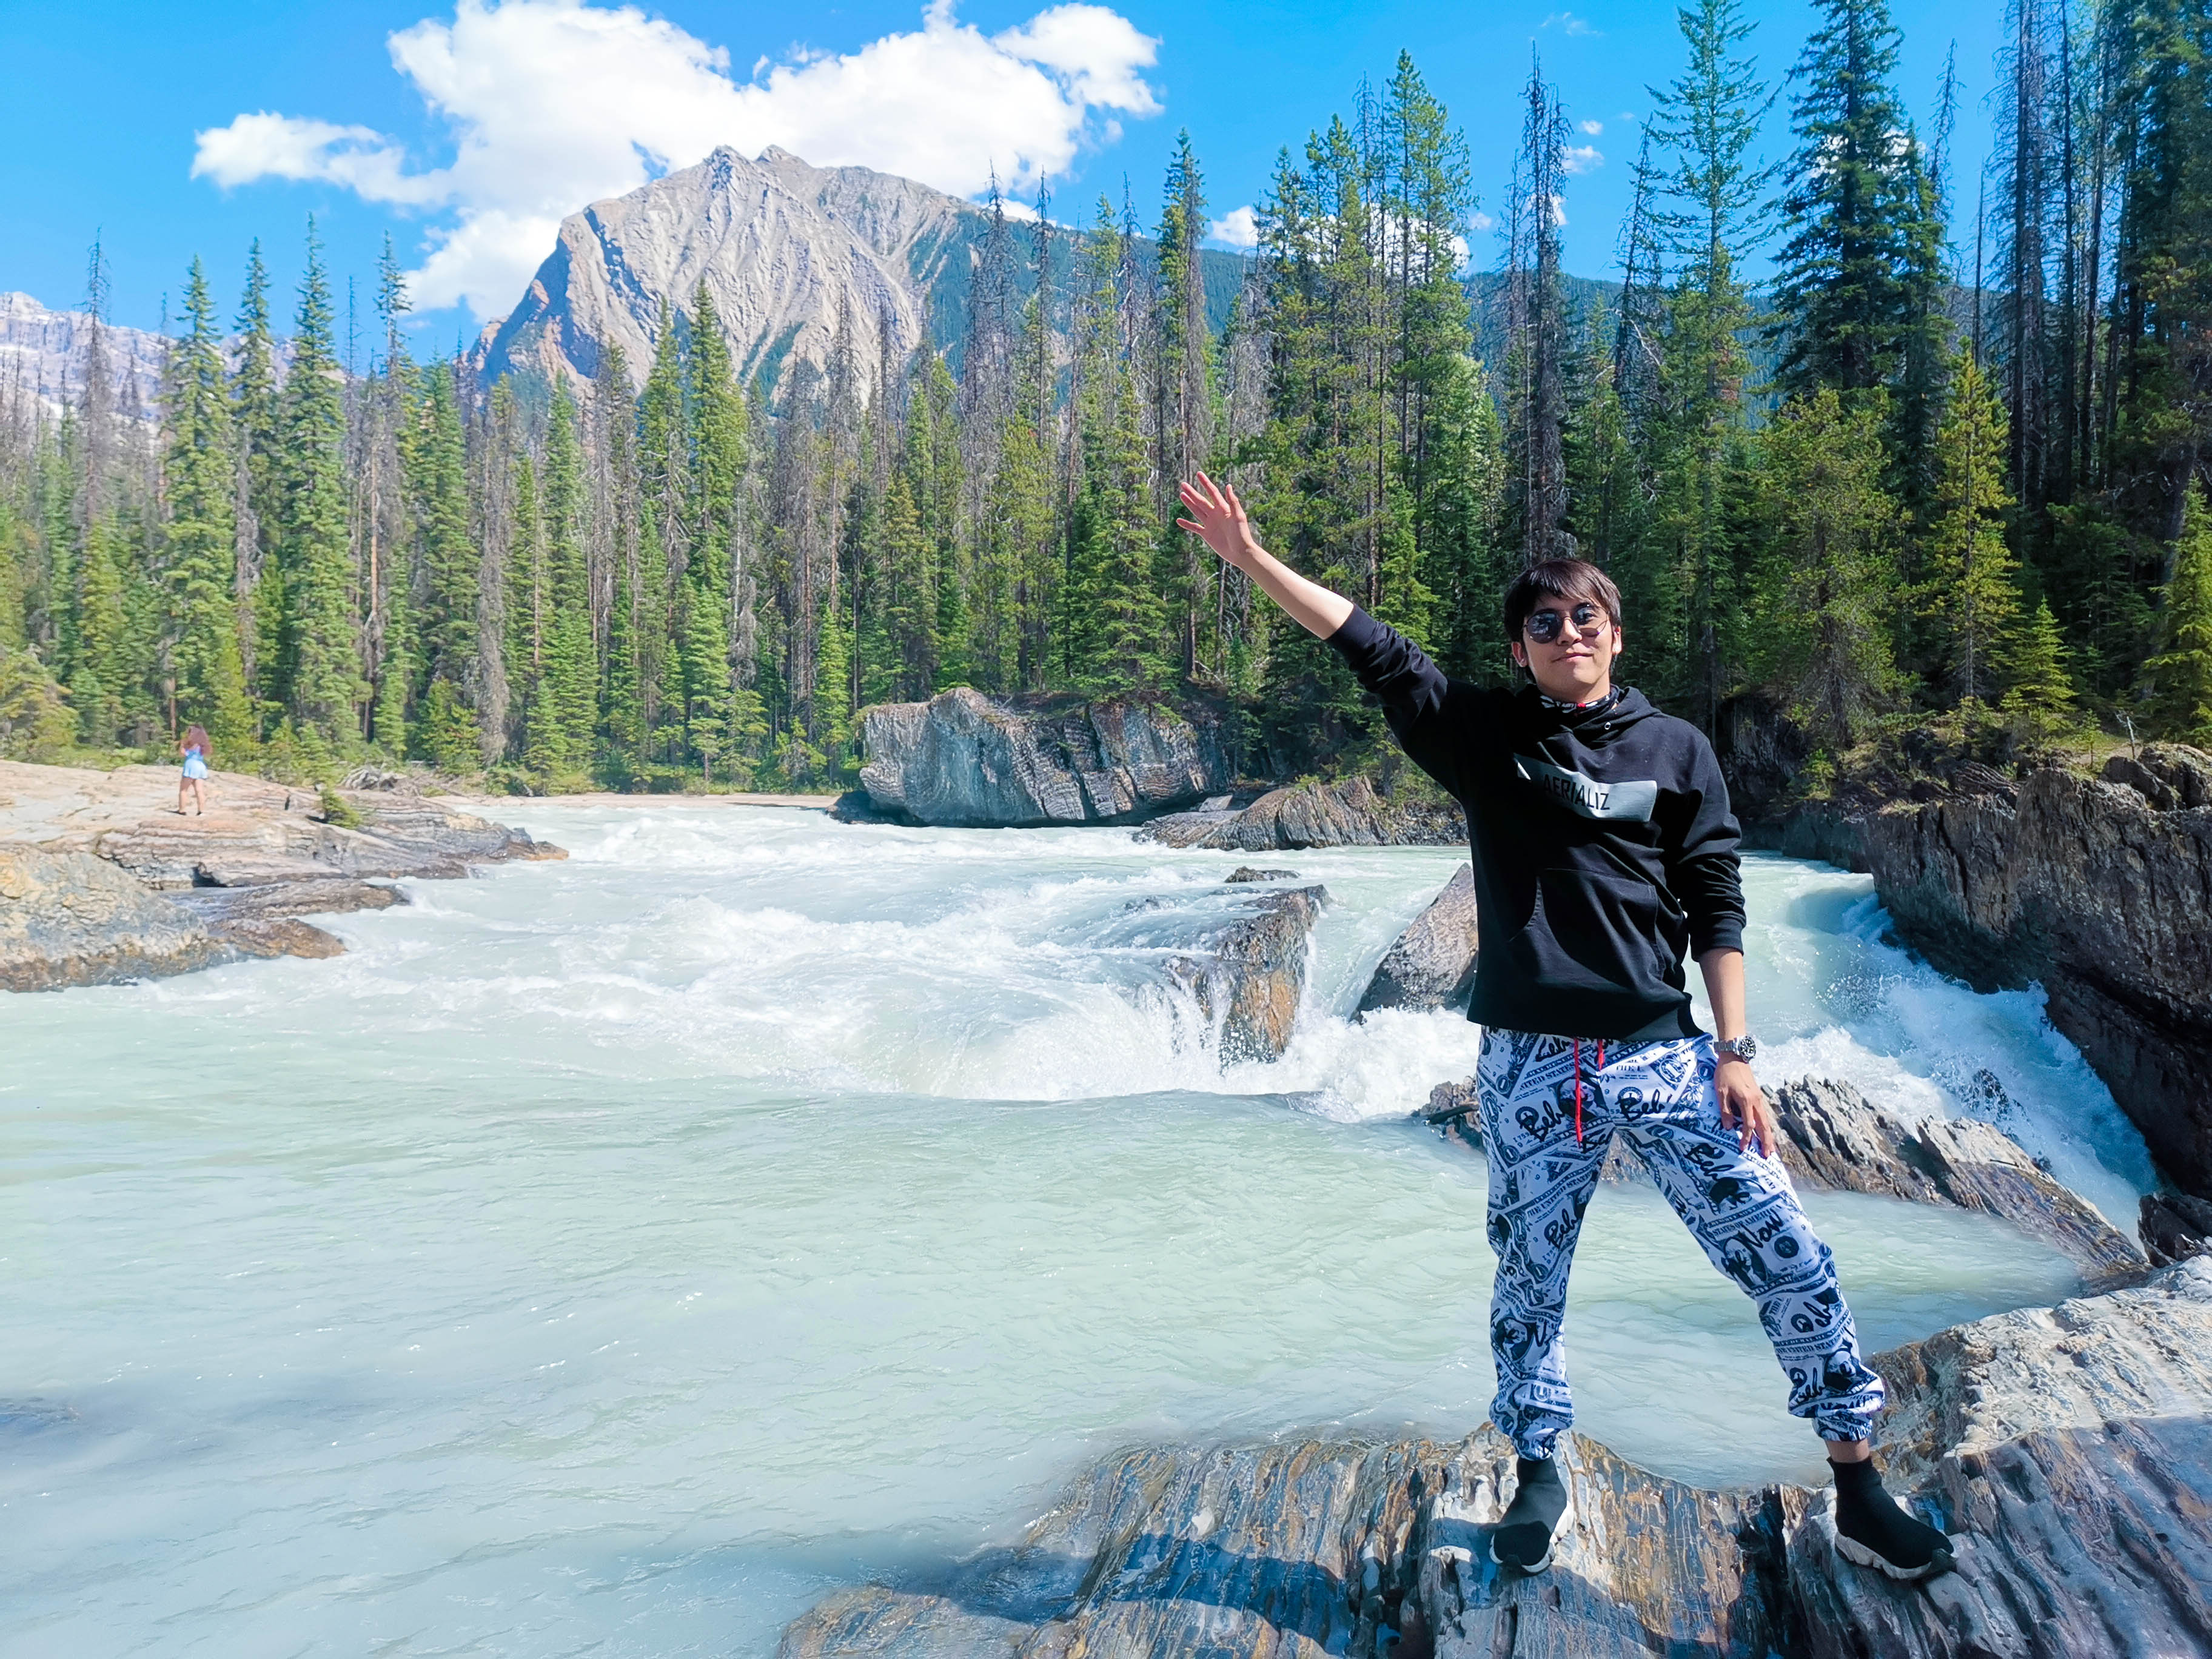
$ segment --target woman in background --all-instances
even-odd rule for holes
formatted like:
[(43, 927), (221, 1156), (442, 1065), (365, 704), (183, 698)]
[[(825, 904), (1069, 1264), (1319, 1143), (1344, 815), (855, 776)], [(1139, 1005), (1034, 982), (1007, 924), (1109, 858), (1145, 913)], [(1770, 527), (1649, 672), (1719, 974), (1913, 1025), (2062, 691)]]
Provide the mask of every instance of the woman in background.
[(195, 814), (204, 813), (205, 800), (204, 781), (209, 776), (208, 759), (211, 752), (211, 742), (203, 726), (194, 724), (188, 727), (179, 744), (183, 757), (182, 772), (179, 779), (177, 814), (184, 816), (186, 789), (191, 790), (195, 804)]

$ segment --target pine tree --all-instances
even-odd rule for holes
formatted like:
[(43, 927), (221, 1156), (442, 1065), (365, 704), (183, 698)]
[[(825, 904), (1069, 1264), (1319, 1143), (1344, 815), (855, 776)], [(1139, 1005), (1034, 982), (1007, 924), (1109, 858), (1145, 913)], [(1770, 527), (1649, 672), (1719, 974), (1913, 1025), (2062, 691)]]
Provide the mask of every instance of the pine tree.
[(234, 588), (248, 617), (241, 635), (249, 691), (265, 711), (281, 704), (283, 617), (283, 572), (276, 549), (283, 518), (283, 471), (280, 445), (281, 410), (267, 272), (258, 239), (250, 246), (245, 286), (235, 329), (238, 342), (231, 392), (238, 452), (234, 511), (238, 536)]
[(741, 489), (746, 462), (746, 412), (711, 296), (702, 283), (697, 291), (692, 316), (690, 398), (693, 537), (683, 617), (682, 654), (687, 724), (704, 733), (708, 721), (726, 724), (732, 678), (730, 657), (731, 552), (740, 530)]
[(1968, 346), (1962, 349), (1952, 368), (1950, 396), (1937, 447), (1943, 460), (1926, 553), (1931, 579), (1923, 592), (1951, 686), (1972, 721), (2001, 678), (1996, 647), (2006, 638), (2018, 612), (2017, 563), (2005, 544), (2004, 529), (2013, 502), (2003, 486), (2007, 436), (2006, 414)]
[(281, 403), (282, 517), (276, 544), (283, 604), (282, 641), (285, 698), (297, 727), (341, 750), (355, 732), (354, 704), (361, 690), (355, 666), (344, 469), (345, 419), (329, 287), (319, 242), (311, 220), (289, 368)]
[(514, 486), (514, 544), (509, 557), (505, 607), (504, 664), (512, 694), (516, 747), (522, 751), (526, 766), (544, 769), (528, 757), (535, 741), (540, 763), (551, 763), (550, 711), (540, 710), (552, 605), (544, 512), (534, 462), (526, 452), (516, 457)]
[(2212, 746), (2212, 507), (2202, 486), (2191, 487), (2184, 508), (2182, 532), (2174, 549), (2172, 576), (2164, 593), (2165, 648), (2148, 663), (2156, 695), (2155, 713), (2162, 732), (2199, 746)]
[(112, 510), (92, 520), (85, 528), (78, 559), (75, 614), (76, 647), (69, 689), (83, 741), (89, 746), (104, 747), (118, 743), (125, 715), (125, 690), (127, 680), (129, 623), (119, 555), (125, 537)]
[(1675, 155), (1668, 186), (1673, 205), (1654, 217), (1679, 265), (1663, 356), (1666, 428), (1655, 437), (1662, 488), (1653, 532), (1670, 547), (1671, 580), (1645, 587), (1653, 609), (1638, 612), (1662, 662), (1670, 656), (1687, 668), (1686, 691), (1696, 720), (1710, 730), (1727, 681), (1724, 591), (1735, 581), (1725, 507), (1735, 482), (1745, 426), (1743, 386), (1751, 365), (1741, 339), (1753, 319), (1736, 264), (1762, 233), (1766, 174), (1753, 156), (1759, 120), (1770, 100), (1751, 58), (1736, 54), (1753, 32), (1735, 0), (1698, 0), (1678, 15), (1691, 55), (1686, 70), (1664, 91), (1653, 88), (1652, 138)]
[(1852, 745), (1868, 714), (1891, 698), (1898, 683), (1890, 644), (1894, 585), (1890, 555), (1899, 527), (1899, 510), (1881, 485), (1886, 460), (1876, 408), (1844, 404), (1836, 387), (1823, 386), (1813, 396), (1791, 401), (1762, 436), (1761, 526), (1765, 550), (1757, 571), (1753, 671), (1781, 695), (1790, 713), (1837, 753)]
[(181, 718), (204, 724), (221, 754), (234, 766), (252, 750), (257, 734), (246, 687), (234, 592), (236, 544), (236, 465), (221, 338), (202, 264), (195, 258), (188, 273), (185, 302), (188, 331), (175, 349), (167, 402), (167, 626), (176, 703)]
[(2040, 740), (2074, 725), (2079, 718), (2078, 695), (2069, 669), (2070, 654), (2047, 600), (2039, 599), (2012, 646), (2010, 656), (2011, 682), (2000, 702), (2000, 711), (2026, 736)]
[(436, 699), (436, 711), (426, 714), (416, 747), (444, 770), (466, 770), (472, 767), (481, 742), (469, 696), (477, 675), (479, 552), (471, 538), (465, 441), (453, 367), (443, 363), (428, 370), (401, 451), (419, 566), (423, 576), (423, 604), (415, 628), (428, 697)]
[(1799, 145), (1785, 172), (1790, 182), (1780, 204), (1790, 234), (1778, 259), (1775, 334), (1784, 349), (1777, 380), (1787, 391), (1803, 392), (1825, 385), (1849, 392), (1866, 392), (1892, 380), (1902, 366), (1920, 290), (1933, 275), (1925, 269), (1920, 156), (1900, 100), (1892, 86), (1900, 39), (1884, 0), (1819, 0), (1821, 23), (1809, 37), (1791, 75), (1799, 89), (1792, 115)]
[(574, 776), (588, 767), (596, 722), (596, 685), (585, 534), (584, 465), (574, 402), (565, 385), (556, 384), (545, 441), (542, 505), (544, 551), (538, 672), (526, 719), (525, 763), (533, 773), (548, 779)]

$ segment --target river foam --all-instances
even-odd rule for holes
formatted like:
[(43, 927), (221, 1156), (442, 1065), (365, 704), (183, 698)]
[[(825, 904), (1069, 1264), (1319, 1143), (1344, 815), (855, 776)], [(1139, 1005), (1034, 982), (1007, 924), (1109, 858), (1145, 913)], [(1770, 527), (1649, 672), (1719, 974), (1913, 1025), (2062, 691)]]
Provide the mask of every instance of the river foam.
[[(1180, 919), (1228, 905), (1231, 856), (1164, 851), (1118, 831), (953, 832), (830, 825), (815, 814), (720, 808), (550, 808), (518, 814), (574, 857), (410, 888), (413, 906), (335, 919), (349, 953), (330, 963), (258, 962), (154, 984), (0, 1000), (9, 1177), (0, 1341), (1, 1652), (770, 1653), (779, 1625), (823, 1588), (969, 1549), (1018, 1521), (1082, 1458), (1139, 1438), (1472, 1426), (1488, 1404), (1481, 1163), (1405, 1120), (1434, 1082), (1472, 1071), (1475, 1032), (1446, 1014), (1347, 1019), (1376, 957), (1460, 860), (1449, 849), (1348, 849), (1255, 858), (1328, 887), (1297, 1035), (1281, 1061), (1220, 1070), (1196, 1012), (1164, 988)], [(1802, 1069), (1848, 1078), (1900, 1111), (1988, 1110), (2123, 1221), (2148, 1174), (2139, 1141), (2030, 996), (1975, 997), (1887, 944), (1864, 878), (1765, 857), (1748, 863), (1754, 1006), (1777, 1079)], [(1647, 1188), (1601, 1194), (1577, 1267), (1569, 1340), (1584, 1428), (1654, 1468), (1711, 1481), (1817, 1470), (1749, 1310)], [(1871, 1348), (2069, 1289), (2065, 1264), (1982, 1218), (1823, 1194), (1813, 1200)]]

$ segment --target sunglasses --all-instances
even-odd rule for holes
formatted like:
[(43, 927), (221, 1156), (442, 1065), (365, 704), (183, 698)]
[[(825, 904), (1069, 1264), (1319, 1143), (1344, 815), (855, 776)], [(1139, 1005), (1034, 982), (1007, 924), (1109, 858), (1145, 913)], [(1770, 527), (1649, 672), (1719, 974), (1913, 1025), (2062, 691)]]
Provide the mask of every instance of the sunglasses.
[(1577, 603), (1570, 616), (1551, 608), (1534, 610), (1527, 616), (1524, 625), (1528, 639), (1540, 645), (1558, 641), (1569, 621), (1582, 638), (1596, 638), (1611, 620), (1601, 606), (1589, 602)]

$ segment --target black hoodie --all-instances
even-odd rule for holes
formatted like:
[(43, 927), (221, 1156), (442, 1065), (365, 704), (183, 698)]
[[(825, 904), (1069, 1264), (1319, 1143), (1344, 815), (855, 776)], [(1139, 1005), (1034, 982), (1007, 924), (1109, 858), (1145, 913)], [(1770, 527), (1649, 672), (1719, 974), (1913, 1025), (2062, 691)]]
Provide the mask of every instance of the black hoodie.
[(1410, 757), (1462, 804), (1468, 824), (1478, 906), (1479, 961), (1469, 1017), (1487, 1026), (1585, 1038), (1639, 1040), (1698, 1035), (1685, 982), (1684, 953), (1740, 948), (1744, 914), (1737, 854), (1739, 833), (1717, 758), (1703, 733), (1628, 689), (1602, 708), (1562, 708), (1528, 686), (1517, 691), (1449, 682), (1413, 642), (1357, 608), (1328, 641), (1382, 703), (1391, 728)]

